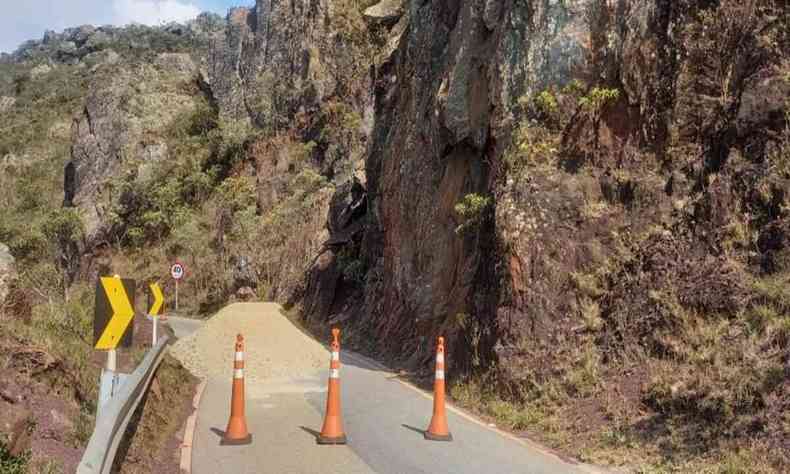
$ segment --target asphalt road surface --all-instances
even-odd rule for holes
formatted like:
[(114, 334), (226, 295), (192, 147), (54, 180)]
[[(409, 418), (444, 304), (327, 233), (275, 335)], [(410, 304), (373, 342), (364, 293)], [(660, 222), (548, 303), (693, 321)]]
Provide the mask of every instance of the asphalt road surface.
[[(369, 360), (341, 349), (341, 394), (343, 421), (349, 444), (341, 446), (317, 445), (314, 437), (321, 428), (326, 392), (329, 358), (327, 351), (327, 370), (294, 373), (291, 377), (265, 380), (246, 386), (246, 418), (254, 442), (246, 446), (220, 446), (219, 442), (228, 420), (232, 380), (215, 376), (209, 378), (199, 406), (192, 455), (192, 472), (196, 474), (236, 473), (311, 474), (352, 474), (363, 473), (396, 474), (445, 473), (464, 474), (576, 473), (603, 472), (592, 466), (568, 462), (539, 447), (493, 430), (469, 416), (448, 408), (448, 423), (454, 440), (450, 442), (425, 441), (422, 432), (431, 419), (432, 403), (430, 395), (402, 382), (391, 373)], [(257, 308), (267, 318), (284, 318), (272, 304)], [(290, 338), (289, 330), (277, 337)], [(292, 330), (304, 337), (295, 326), (291, 325)], [(229, 348), (212, 347), (205, 350), (220, 350)]]
[(203, 325), (203, 321), (195, 319), (171, 316), (169, 316), (165, 322), (167, 324), (172, 328), (177, 338), (183, 338), (193, 333)]

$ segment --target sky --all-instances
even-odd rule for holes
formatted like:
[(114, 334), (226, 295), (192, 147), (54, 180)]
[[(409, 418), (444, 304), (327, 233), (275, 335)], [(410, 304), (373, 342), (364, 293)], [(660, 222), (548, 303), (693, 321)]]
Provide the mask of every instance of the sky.
[(193, 18), (203, 11), (211, 11), (224, 15), (231, 6), (253, 5), (255, 0), (0, 0), (0, 52), (12, 52), (23, 42), (30, 39), (41, 39), (46, 30), (61, 31), (65, 28), (87, 24), (100, 25), (123, 25), (131, 23), (139, 23), (152, 25), (174, 21), (182, 21)]

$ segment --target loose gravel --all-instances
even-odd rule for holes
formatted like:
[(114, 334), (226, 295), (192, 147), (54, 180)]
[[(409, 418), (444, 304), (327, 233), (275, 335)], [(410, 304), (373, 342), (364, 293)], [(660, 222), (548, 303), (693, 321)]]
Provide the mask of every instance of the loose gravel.
[(236, 335), (240, 333), (245, 337), (245, 381), (253, 384), (274, 379), (299, 378), (327, 368), (329, 363), (329, 352), (320, 344), (302, 332), (281, 313), (279, 305), (272, 303), (237, 303), (224, 308), (191, 335), (176, 342), (171, 348), (171, 354), (196, 376), (203, 378), (232, 377), (235, 352), (234, 346)]

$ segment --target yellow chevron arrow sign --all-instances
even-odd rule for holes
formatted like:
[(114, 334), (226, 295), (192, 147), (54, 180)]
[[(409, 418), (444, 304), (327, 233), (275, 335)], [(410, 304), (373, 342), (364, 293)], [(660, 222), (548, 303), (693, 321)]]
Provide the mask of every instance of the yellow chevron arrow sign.
[[(103, 295), (109, 304), (109, 318), (104, 318), (106, 324), (103, 329), (95, 326), (94, 334), (101, 333), (95, 344), (95, 348), (104, 350), (115, 349), (121, 342), (134, 316), (134, 310), (122, 280), (116, 277), (101, 277), (97, 290), (103, 291), (104, 295), (97, 294), (97, 317), (96, 321), (100, 321), (99, 313), (104, 312), (106, 304), (98, 304), (104, 300)], [(133, 289), (133, 280), (131, 284)]]
[(164, 298), (160, 287), (157, 282), (154, 282), (149, 285), (150, 290), (154, 300), (151, 307), (148, 312), (149, 315), (154, 316), (158, 315), (164, 302)]

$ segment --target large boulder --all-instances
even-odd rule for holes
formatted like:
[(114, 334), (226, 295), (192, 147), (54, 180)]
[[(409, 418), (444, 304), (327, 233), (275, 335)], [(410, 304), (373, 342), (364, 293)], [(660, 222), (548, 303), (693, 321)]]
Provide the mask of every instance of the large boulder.
[(3, 113), (8, 110), (15, 105), (16, 101), (17, 100), (13, 97), (7, 96), (0, 96), (0, 113)]
[(244, 288), (256, 288), (258, 279), (257, 278), (249, 257), (245, 256), (240, 256), (235, 259), (235, 263), (232, 274), (233, 280), (233, 291), (236, 292)]
[(338, 186), (331, 200), (327, 224), (327, 228), (330, 234), (328, 245), (336, 245), (349, 243), (355, 235), (362, 231), (364, 224), (364, 217), (367, 211), (367, 197), (365, 189), (357, 178)]
[(336, 297), (337, 290), (342, 278), (342, 272), (338, 265), (337, 256), (332, 249), (327, 248), (318, 256), (308, 272), (307, 283), (304, 295), (304, 312), (311, 321), (324, 322), (331, 314), (331, 310)]
[(387, 25), (392, 25), (398, 22), (404, 12), (403, 4), (403, 0), (383, 0), (378, 3), (368, 8), (364, 11), (364, 16), (367, 20), (375, 23), (379, 23)]
[(36, 79), (49, 73), (53, 68), (46, 64), (42, 64), (35, 67), (30, 71), (30, 75), (32, 79)]

